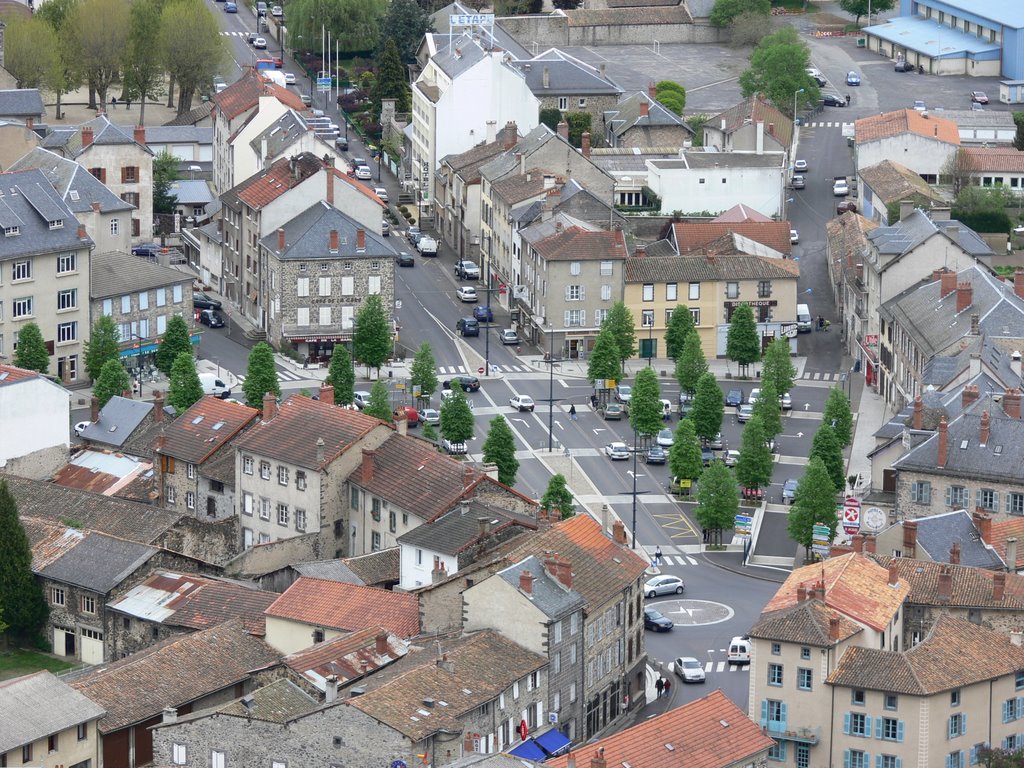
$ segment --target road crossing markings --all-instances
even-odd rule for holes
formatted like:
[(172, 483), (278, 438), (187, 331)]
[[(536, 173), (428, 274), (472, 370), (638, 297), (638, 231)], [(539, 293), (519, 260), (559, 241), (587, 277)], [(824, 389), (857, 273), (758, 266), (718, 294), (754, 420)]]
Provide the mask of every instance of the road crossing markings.
[[(309, 377), (304, 377), (292, 372), (278, 370), (276, 371), (279, 382), (287, 382), (304, 381)], [(240, 383), (244, 383), (246, 376), (244, 375), (239, 375), (236, 377)]]
[(728, 672), (742, 672), (749, 671), (749, 667), (745, 665), (730, 664), (725, 661), (717, 661), (719, 662), (709, 661), (705, 663), (704, 668), (706, 673), (715, 672), (725, 672), (728, 665)]

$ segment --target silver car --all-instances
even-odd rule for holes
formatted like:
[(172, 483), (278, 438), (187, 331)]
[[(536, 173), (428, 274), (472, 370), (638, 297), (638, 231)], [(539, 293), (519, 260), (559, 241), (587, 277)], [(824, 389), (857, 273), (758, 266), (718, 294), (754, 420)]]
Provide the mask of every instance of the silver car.
[(659, 575), (647, 581), (644, 586), (644, 593), (649, 599), (660, 595), (679, 594), (684, 593), (685, 585), (680, 577), (672, 575)]
[(656, 444), (664, 448), (668, 448), (672, 446), (674, 442), (674, 436), (672, 430), (668, 429), (662, 429), (657, 435), (656, 440)]
[(692, 657), (680, 657), (675, 660), (673, 669), (676, 675), (685, 683), (702, 683), (706, 681), (705, 671), (703, 667), (697, 659)]
[(749, 404), (745, 404), (738, 407), (736, 411), (736, 417), (738, 422), (743, 423), (749, 421), (753, 414), (753, 406)]

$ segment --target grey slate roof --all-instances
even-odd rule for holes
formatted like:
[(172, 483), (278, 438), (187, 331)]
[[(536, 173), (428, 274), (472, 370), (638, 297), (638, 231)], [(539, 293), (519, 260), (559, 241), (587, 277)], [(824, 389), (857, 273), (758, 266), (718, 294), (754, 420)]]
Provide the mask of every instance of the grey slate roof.
[(13, 90), (0, 90), (0, 116), (18, 118), (41, 118), (45, 116), (45, 109), (39, 89), (15, 89)]
[[(92, 245), (93, 241), (86, 236), (79, 237), (79, 221), (42, 172), (36, 168), (0, 174), (0, 227), (18, 227), (19, 234), (0, 238), (0, 261), (16, 257), (81, 249)], [(49, 224), (50, 218), (63, 220), (60, 228), (51, 228)]]
[[(350, 217), (321, 200), (281, 226), (285, 232), (286, 244), (284, 252), (278, 252), (278, 233), (275, 231), (261, 240), (262, 245), (283, 260), (292, 259), (361, 258), (395, 258), (397, 254), (381, 235), (365, 229)], [(330, 253), (328, 248), (332, 229), (338, 232), (339, 244), (338, 253)], [(364, 229), (365, 237), (365, 251), (356, 252), (357, 229)]]
[[(511, 53), (514, 58), (529, 58), (530, 53), (523, 47), (509, 34), (504, 30), (499, 21), (493, 28), (481, 26), (472, 28), (471, 33), (478, 35), (483, 43), (495, 48)], [(448, 13), (467, 15), (477, 13), (474, 9), (464, 6), (459, 3), (453, 3), (448, 10), (442, 9), (436, 13), (435, 18), (440, 18), (443, 22), (435, 22), (435, 28), (440, 29), (447, 27)], [(436, 51), (441, 52), (449, 47), (449, 36), (446, 32), (426, 33)]]
[(135, 144), (150, 154), (154, 154), (147, 146), (136, 144), (133, 128), (118, 125), (110, 121), (106, 115), (102, 114), (80, 125), (55, 128), (52, 132), (45, 137), (42, 143), (43, 148), (58, 149), (68, 157), (76, 157), (89, 148), (83, 148), (81, 134), (82, 128), (89, 127), (93, 129), (93, 145), (124, 145)]
[(459, 506), (430, 523), (418, 526), (397, 538), (400, 544), (417, 547), (453, 556), (459, 554), (481, 539), (481, 518), (488, 522), (491, 534), (496, 533), (498, 529), (518, 524), (535, 530), (537, 524), (532, 518), (516, 514), (508, 510), (495, 508), (474, 500)]
[[(522, 73), (529, 88), (537, 97), (547, 97), (561, 95), (583, 96), (590, 95), (612, 95), (617, 97), (623, 93), (622, 88), (610, 78), (601, 74), (600, 70), (556, 48), (552, 48), (526, 60), (516, 60), (511, 64)], [(548, 76), (548, 86), (544, 85), (545, 70)]]
[(255, 720), (276, 723), (284, 723), (312, 712), (321, 707), (320, 703), (288, 679), (280, 679), (261, 688), (254, 690), (250, 695), (234, 701), (218, 710), (221, 714)]
[(35, 147), (15, 162), (6, 170), (15, 171), (35, 168), (43, 172), (46, 177), (73, 212), (88, 212), (92, 210), (92, 203), (99, 202), (101, 213), (134, 210), (135, 206), (123, 200), (119, 197), (78, 163), (41, 147)]
[(289, 109), (257, 135), (250, 142), (250, 146), (257, 155), (265, 157), (264, 165), (269, 165), (278, 157), (290, 147), (308, 130), (306, 122), (293, 110)]
[[(94, 253), (91, 260), (90, 291), (91, 299), (101, 299), (183, 283), (192, 283), (193, 277), (188, 274), (172, 268), (161, 266), (128, 253), (113, 251), (104, 253)], [(90, 432), (86, 432), (86, 438), (93, 439)], [(105, 407), (101, 413), (101, 422), (106, 411)]]
[(216, 243), (221, 243), (223, 236), (216, 221), (205, 224), (197, 229), (212, 241)]
[(518, 563), (494, 574), (496, 578), (501, 578), (516, 589), (520, 589), (520, 577), (523, 572), (529, 572), (533, 575), (532, 593), (527, 599), (550, 619), (557, 620), (575, 611), (585, 607), (586, 602), (582, 595), (573, 589), (568, 589), (551, 574), (547, 570), (538, 558), (532, 555)]
[[(680, 117), (645, 92), (637, 92), (621, 98), (615, 110), (606, 113), (606, 121), (613, 135), (618, 136), (635, 127), (676, 127), (684, 129), (691, 136), (695, 133)], [(648, 116), (641, 115), (641, 104), (648, 104)]]
[(89, 532), (79, 543), (40, 571), (39, 576), (79, 587), (101, 594), (108, 593), (160, 551), (153, 547), (95, 532)]
[(210, 116), (214, 106), (213, 101), (208, 101), (181, 115), (177, 116), (163, 125), (168, 126), (177, 126), (194, 125)]
[[(957, 221), (933, 221), (920, 209), (915, 209), (909, 216), (890, 226), (878, 227), (866, 234), (868, 238), (883, 257), (890, 256), (898, 257), (912, 250), (939, 231), (962, 248), (968, 254), (979, 258), (992, 255), (991, 249), (977, 234)], [(892, 261), (887, 261), (883, 269), (890, 265)]]
[(48, 671), (40, 672), (0, 682), (0, 754), (83, 723), (103, 717), (105, 710)]
[(212, 145), (214, 140), (214, 128), (191, 125), (178, 125), (166, 124), (162, 126), (146, 126), (146, 145), (155, 144), (160, 145), (178, 143), (192, 143), (204, 145)]
[(331, 559), (333, 560), (315, 561), (296, 563), (291, 566), (299, 575), (324, 580), (335, 581), (365, 586), (365, 582), (340, 559)]
[(995, 550), (983, 542), (970, 514), (964, 510), (957, 510), (930, 516), (915, 518), (917, 526), (917, 545), (925, 551), (933, 561), (949, 563), (949, 554), (954, 542), (960, 545), (960, 565), (990, 569), (1001, 569), (1004, 563)]
[(521, 138), (511, 150), (503, 152), (493, 159), (480, 167), (480, 176), (492, 182), (514, 172), (518, 172), (519, 162), (516, 155), (521, 153), (526, 163), (526, 167), (530, 167), (530, 156), (551, 140), (562, 140), (548, 126), (542, 123)]
[(679, 147), (601, 147), (591, 149), (590, 161), (595, 165), (610, 174), (646, 174), (648, 169), (646, 164), (648, 160), (670, 160), (679, 158)]
[[(138, 401), (114, 395), (100, 411), (99, 419), (84, 430), (82, 436), (86, 441), (120, 447), (132, 434), (153, 409), (152, 402)], [(143, 260), (133, 257), (141, 264)]]
[(650, 161), (652, 166), (663, 169), (709, 169), (718, 167), (727, 168), (765, 168), (782, 167), (784, 153), (724, 152), (703, 151), (699, 149), (682, 152), (678, 159), (654, 159)]
[(215, 199), (208, 182), (202, 179), (190, 180), (185, 179), (172, 182), (167, 193), (182, 205), (205, 205)]
[(547, 219), (537, 221), (520, 230), (521, 237), (528, 244), (536, 243), (561, 231), (574, 227), (589, 231), (599, 231), (600, 228), (563, 213), (556, 213)]

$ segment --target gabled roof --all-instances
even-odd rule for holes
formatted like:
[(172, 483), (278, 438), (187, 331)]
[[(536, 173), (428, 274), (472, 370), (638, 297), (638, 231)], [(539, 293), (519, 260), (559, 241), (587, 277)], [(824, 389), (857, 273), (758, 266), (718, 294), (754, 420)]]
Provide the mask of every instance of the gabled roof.
[(557, 48), (551, 48), (525, 61), (520, 60), (512, 62), (513, 66), (521, 72), (531, 92), (538, 96), (548, 97), (552, 95), (621, 95), (622, 88), (602, 71)]
[(722, 130), (723, 120), (725, 125), (724, 134), (731, 134), (739, 130), (747, 124), (761, 122), (765, 123), (765, 133), (768, 134), (770, 125), (774, 126), (772, 135), (782, 146), (788, 146), (793, 140), (793, 121), (779, 110), (769, 103), (762, 97), (755, 95), (710, 118), (705, 125), (716, 130)]
[[(1008, 519), (992, 522), (991, 527), (992, 546), (1002, 560), (1005, 564), (1007, 555), (1007, 539), (1012, 537), (1020, 541), (1024, 540), (1024, 518), (1013, 516)], [(1024, 547), (1018, 547), (1016, 562), (1007, 564), (1011, 570), (1019, 570), (1024, 568)]]
[(763, 280), (798, 279), (799, 267), (795, 261), (765, 256), (751, 256), (740, 254), (730, 254), (717, 256), (677, 256), (659, 257), (645, 256), (628, 258), (625, 263), (625, 283), (677, 282), (704, 282), (726, 280)]
[(110, 251), (102, 253), (93, 253), (90, 260), (90, 291), (92, 299), (102, 299), (192, 282), (194, 277), (187, 273), (151, 262), (121, 251)]
[(397, 584), (400, 578), (400, 547), (394, 546), (375, 552), (368, 553), (343, 559), (342, 562), (365, 584), (371, 586), (380, 586), (392, 583)]
[(99, 721), (99, 731), (105, 735), (161, 714), (165, 707), (177, 708), (247, 680), (251, 673), (271, 668), (279, 663), (281, 656), (262, 641), (246, 632), (239, 620), (234, 619), (206, 630), (166, 640), (119, 661), (94, 667), (70, 683), (74, 688), (105, 709), (107, 714)]
[(1024, 153), (1013, 147), (964, 147), (962, 151), (970, 168), (976, 172), (996, 172), (1019, 173), (1024, 172)]
[(214, 106), (214, 101), (206, 101), (183, 115), (178, 115), (163, 125), (167, 126), (193, 126), (210, 116)]
[[(121, 447), (151, 413), (154, 406), (152, 402), (136, 400), (114, 395), (100, 411), (98, 420), (92, 423), (83, 431), (82, 436), (87, 442), (100, 443), (117, 447)], [(135, 258), (142, 266), (143, 260)]]
[(574, 757), (570, 754), (546, 760), (544, 765), (553, 768), (568, 768), (571, 759), (580, 765), (588, 765), (585, 754), (600, 754), (607, 766), (636, 766), (644, 768), (722, 768), (726, 766), (760, 764), (759, 757), (775, 744), (774, 740), (768, 735), (719, 689), (700, 698), (641, 722), (612, 735), (587, 744)]
[(88, 151), (89, 147), (83, 145), (82, 136), (83, 129), (91, 129), (93, 134), (91, 145), (102, 146), (134, 146), (147, 154), (152, 155), (152, 151), (143, 144), (136, 143), (134, 129), (114, 123), (103, 113), (94, 118), (77, 126), (63, 126), (56, 128), (42, 140), (42, 147), (60, 149), (70, 157), (75, 158)]
[(678, 253), (683, 254), (700, 250), (726, 234), (735, 234), (764, 245), (782, 254), (789, 254), (792, 249), (790, 238), (790, 224), (785, 221), (753, 221), (731, 222), (717, 220), (703, 223), (681, 222), (673, 223), (672, 236), (676, 244)]
[(893, 585), (888, 584), (889, 572), (870, 558), (856, 553), (849, 553), (794, 570), (763, 609), (762, 616), (798, 603), (798, 588), (823, 582), (825, 593), (825, 605), (860, 623), (877, 630), (885, 630), (911, 589), (906, 580), (901, 578)]
[(973, 566), (990, 569), (1003, 569), (1003, 561), (993, 548), (982, 541), (971, 515), (965, 510), (960, 509), (927, 516), (914, 518), (916, 525), (916, 546), (926, 554), (928, 559), (937, 563), (949, 563), (950, 552), (954, 544), (958, 545), (959, 563), (965, 566)]
[(858, 172), (864, 184), (870, 187), (877, 196), (886, 204), (893, 204), (903, 200), (913, 200), (919, 203), (927, 201), (942, 202), (941, 196), (934, 192), (921, 176), (905, 166), (887, 159), (874, 165), (862, 169)]
[(26, 169), (0, 173), (0, 187), (4, 195), (0, 198), (0, 227), (12, 233), (0, 239), (0, 260), (63, 251), (76, 251), (92, 246), (94, 242), (79, 228), (80, 222), (40, 169)]
[(441, 159), (439, 165), (446, 166), (461, 177), (466, 184), (478, 183), (480, 179), (480, 168), (485, 164), (503, 152), (507, 143), (516, 143), (519, 139), (516, 124), (511, 122), (498, 132), (498, 138), (494, 141), (480, 144), (460, 154), (448, 155)]
[(430, 523), (417, 526), (399, 537), (398, 542), (403, 545), (418, 547), (431, 551), (455, 556), (478, 544), (507, 531), (501, 538), (506, 539), (529, 530), (536, 530), (537, 524), (534, 518), (473, 500), (461, 502), (453, 509)]
[[(271, 458), (277, 458), (319, 472), (374, 429), (383, 425), (381, 421), (358, 411), (336, 407), (332, 404), (299, 395), (291, 395), (279, 406), (275, 415), (268, 421), (260, 421), (237, 440), (235, 444), (238, 450), (251, 452)], [(318, 439), (324, 441), (323, 460), (317, 461)]]
[(848, 648), (827, 681), (831, 685), (875, 690), (921, 696), (926, 696), (1014, 674), (1024, 667), (1024, 647), (1013, 642), (1008, 634), (996, 631), (947, 614), (941, 614), (925, 640), (905, 652), (896, 652), (857, 647)]
[(313, 712), (322, 706), (319, 701), (308, 694), (289, 679), (278, 679), (270, 684), (254, 690), (247, 696), (233, 701), (217, 710), (218, 715), (222, 715), (272, 723), (285, 723)]
[(542, 559), (553, 552), (570, 562), (573, 588), (583, 596), (590, 611), (599, 610), (602, 606), (640, 578), (648, 565), (647, 561), (630, 549), (615, 542), (590, 515), (580, 514), (554, 524), (547, 530), (530, 537), (509, 555), (513, 563), (532, 556)]
[[(944, 608), (955, 607), (982, 608), (991, 610), (1024, 611), (1024, 577), (1013, 573), (1000, 573), (994, 570), (965, 565), (959, 565), (878, 555), (871, 555), (872, 559), (887, 569), (894, 562), (901, 578), (911, 586), (906, 600), (912, 604), (939, 606)], [(949, 598), (941, 596), (939, 588), (939, 575), (945, 572), (951, 575), (951, 594)], [(994, 585), (997, 577), (1004, 580), (1003, 596), (998, 599)]]
[(296, 156), (280, 158), (268, 167), (243, 181), (222, 195), (223, 203), (237, 208), (239, 201), (252, 208), (259, 209), (267, 205), (321, 170), (323, 165), (319, 158), (306, 151)]
[(219, 93), (215, 94), (212, 100), (218, 110), (230, 120), (257, 106), (261, 96), (273, 96), (286, 106), (302, 113), (306, 108), (297, 93), (264, 78), (254, 69), (246, 68), (240, 78)]
[[(281, 260), (370, 259), (394, 259), (395, 252), (388, 240), (325, 201), (320, 200), (285, 223), (260, 241), (263, 247)], [(280, 229), (285, 232), (285, 248), (280, 249)], [(330, 248), (333, 232), (337, 235), (337, 250)], [(363, 247), (359, 248), (359, 235), (362, 231)]]
[(502, 152), (492, 159), (479, 167), (480, 177), (487, 179), (493, 183), (509, 174), (517, 174), (521, 164), (530, 169), (533, 167), (530, 157), (550, 141), (565, 141), (542, 122), (525, 136), (521, 137), (511, 149)]
[[(606, 113), (606, 120), (614, 136), (620, 136), (633, 129), (643, 130), (649, 128), (679, 128), (692, 137), (694, 131), (684, 122), (682, 118), (646, 92), (641, 91), (622, 97), (615, 109)], [(643, 114), (645, 105), (647, 113)]]
[(259, 636), (265, 635), (265, 611), (280, 595), (276, 593), (253, 589), (228, 581), (208, 578), (194, 574), (181, 574), (158, 570), (142, 583), (132, 589), (107, 607), (112, 610), (147, 621), (195, 630), (203, 630), (231, 619), (238, 618), (247, 632)]
[(413, 637), (420, 632), (418, 599), (410, 594), (339, 582), (300, 577), (266, 610), (266, 616), (342, 631), (352, 631), (379, 625), (401, 638)]
[(0, 730), (0, 754), (98, 718), (104, 714), (103, 708), (96, 704), (48, 671), (40, 671), (32, 674), (0, 682), (0, 722), (3, 726)]
[(303, 136), (309, 130), (305, 121), (295, 110), (289, 109), (250, 140), (249, 145), (258, 156), (263, 158), (264, 164), (277, 158)]
[[(864, 630), (861, 626), (815, 598), (809, 597), (802, 602), (798, 602), (788, 607), (763, 614), (748, 633), (753, 637), (825, 648), (846, 640)], [(838, 637), (833, 640), (830, 634), (830, 623), (833, 618), (839, 620)]]
[(42, 147), (35, 147), (12, 164), (7, 170), (14, 171), (36, 168), (43, 172), (46, 177), (71, 210), (76, 213), (91, 213), (93, 203), (99, 203), (101, 213), (135, 210), (135, 206), (121, 199), (80, 164)]
[(40, 90), (32, 88), (24, 89), (0, 90), (0, 116), (19, 118), (41, 118), (45, 116), (45, 110)]
[(207, 396), (200, 399), (178, 418), (165, 427), (162, 444), (157, 447), (157, 452), (192, 464), (201, 464), (230, 442), (261, 413), (253, 408), (211, 396)]
[(833, 263), (832, 273), (837, 283), (843, 278), (849, 288), (859, 288), (858, 266), (866, 259), (864, 255), (870, 248), (867, 234), (878, 227), (877, 223), (854, 213), (845, 213), (839, 216), (828, 220), (825, 225), (826, 237), (828, 245), (827, 252)]
[(959, 247), (967, 254), (978, 258), (992, 255), (991, 249), (974, 231), (957, 221), (934, 221), (922, 209), (917, 208), (905, 218), (889, 226), (879, 226), (868, 234), (868, 238), (883, 257), (897, 257), (887, 260), (882, 266), (882, 270), (886, 269), (901, 256), (906, 254), (936, 234), (940, 234)]
[(48, 380), (47, 377), (37, 371), (19, 368), (12, 365), (0, 364), (0, 387), (10, 386), (22, 382), (41, 379)]
[(596, 231), (575, 226), (556, 232), (550, 236), (531, 245), (544, 261), (624, 260), (628, 255), (624, 232), (620, 230), (600, 230)]
[(284, 662), (293, 672), (304, 677), (323, 692), (326, 686), (326, 678), (332, 675), (337, 677), (340, 685), (344, 686), (352, 681), (368, 675), (402, 657), (409, 651), (409, 643), (380, 627), (370, 627), (317, 644), (285, 657)]
[(499, 578), (521, 592), (521, 578), (523, 573), (530, 573), (533, 578), (530, 594), (523, 597), (550, 619), (556, 621), (586, 606), (586, 602), (582, 595), (574, 589), (568, 588), (547, 568), (541, 559), (532, 555), (523, 560), (496, 573), (492, 578)]
[(146, 126), (146, 144), (193, 143), (203, 145), (212, 145), (214, 141), (214, 128), (210, 126), (199, 126), (167, 123), (161, 126)]
[(753, 208), (744, 204), (740, 203), (725, 211), (710, 221), (713, 223), (726, 223), (761, 222), (770, 222), (774, 220)]
[(495, 632), (483, 631), (448, 651), (445, 659), (418, 666), (385, 682), (379, 686), (350, 701), (350, 705), (396, 730), (415, 742), (440, 731), (462, 733), (464, 715), (493, 700), (515, 681), (546, 665), (548, 660), (519, 646)]
[(43, 578), (79, 587), (103, 595), (110, 592), (154, 557), (159, 550), (154, 547), (87, 530), (84, 534), (66, 537), (74, 543), (38, 571), (38, 575)]
[(294, 563), (289, 566), (298, 574), (314, 578), (364, 585), (366, 583), (341, 559), (311, 561), (300, 563)]
[(912, 109), (903, 109), (859, 119), (855, 123), (855, 140), (857, 144), (864, 144), (911, 133), (923, 138), (930, 139), (943, 143), (960, 146), (959, 128), (955, 122), (939, 117), (934, 113), (922, 113)]

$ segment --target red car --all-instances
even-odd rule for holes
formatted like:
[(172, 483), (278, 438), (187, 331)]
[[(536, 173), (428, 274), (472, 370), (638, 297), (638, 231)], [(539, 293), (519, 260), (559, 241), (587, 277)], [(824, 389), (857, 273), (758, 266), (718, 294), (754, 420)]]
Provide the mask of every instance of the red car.
[(847, 211), (856, 213), (858, 209), (856, 203), (848, 200), (845, 200), (838, 204), (836, 210), (838, 216)]

